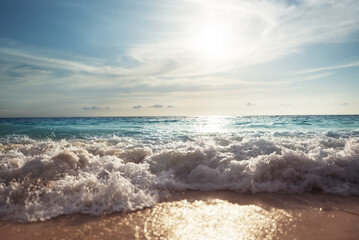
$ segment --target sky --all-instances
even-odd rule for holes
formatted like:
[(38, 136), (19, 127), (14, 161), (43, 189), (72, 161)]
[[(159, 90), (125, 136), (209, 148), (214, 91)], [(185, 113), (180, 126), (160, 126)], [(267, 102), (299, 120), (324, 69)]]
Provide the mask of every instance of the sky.
[(1, 0), (0, 5), (0, 117), (123, 116), (151, 116), (254, 115), (341, 114), (359, 114), (359, 2), (355, 0), (139, 0), (124, 1), (118, 0), (98, 1), (92, 0)]

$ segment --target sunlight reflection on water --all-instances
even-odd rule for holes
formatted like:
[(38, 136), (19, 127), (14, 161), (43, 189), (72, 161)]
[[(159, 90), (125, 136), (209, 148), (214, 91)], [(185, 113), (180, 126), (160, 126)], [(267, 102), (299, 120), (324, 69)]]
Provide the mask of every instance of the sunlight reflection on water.
[(147, 239), (159, 239), (163, 238), (172, 239), (272, 239), (276, 232), (283, 233), (287, 224), (291, 221), (292, 216), (287, 212), (277, 209), (275, 210), (271, 209), (267, 210), (255, 205), (239, 205), (222, 200), (217, 199), (208, 201), (198, 201), (191, 202), (184, 200), (163, 205), (157, 205), (152, 213), (165, 212), (169, 213), (164, 216), (149, 219), (145, 224), (145, 232), (150, 229), (152, 230), (146, 236)]
[(195, 125), (195, 132), (200, 133), (225, 133), (229, 131), (229, 126), (231, 122), (231, 119), (225, 116), (218, 116), (212, 117), (214, 116), (210, 117), (202, 117), (198, 118), (198, 124)]

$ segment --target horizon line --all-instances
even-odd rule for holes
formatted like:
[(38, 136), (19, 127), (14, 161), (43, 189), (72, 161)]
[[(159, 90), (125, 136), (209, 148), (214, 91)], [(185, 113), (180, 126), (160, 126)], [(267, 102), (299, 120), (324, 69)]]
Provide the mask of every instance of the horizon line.
[(124, 116), (42, 116), (34, 117), (36, 116), (14, 117), (0, 117), (0, 119), (27, 119), (48, 118), (155, 118), (176, 117), (180, 118), (187, 117), (192, 117), (196, 118), (205, 117), (261, 117), (261, 116), (265, 117), (288, 116), (288, 117), (293, 116), (359, 116), (359, 113), (355, 113), (353, 114), (265, 114), (261, 115), (257, 114), (249, 115), (154, 115), (150, 116), (152, 115)]

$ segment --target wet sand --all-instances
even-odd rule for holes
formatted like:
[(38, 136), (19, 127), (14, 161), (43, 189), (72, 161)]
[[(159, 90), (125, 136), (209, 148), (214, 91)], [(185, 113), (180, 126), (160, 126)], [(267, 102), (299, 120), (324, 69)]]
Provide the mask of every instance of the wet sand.
[(1, 239), (35, 239), (39, 240), (46, 239), (327, 239), (359, 239), (359, 197), (313, 193), (295, 194), (268, 193), (256, 194), (241, 194), (227, 191), (207, 192), (188, 191), (175, 195), (166, 201), (157, 204), (150, 208), (134, 212), (111, 214), (106, 216), (96, 217), (81, 215), (63, 216), (44, 222), (28, 223), (0, 222), (0, 233)]

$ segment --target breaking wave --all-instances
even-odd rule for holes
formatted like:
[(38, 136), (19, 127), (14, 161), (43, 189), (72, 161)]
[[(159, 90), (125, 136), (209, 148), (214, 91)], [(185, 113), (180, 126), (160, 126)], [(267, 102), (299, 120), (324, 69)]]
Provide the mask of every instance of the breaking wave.
[(259, 133), (257, 132), (212, 134), (172, 137), (167, 139), (159, 138), (139, 138), (115, 136), (103, 138), (71, 139), (56, 140), (48, 139), (35, 139), (24, 136), (13, 136), (0, 139), (0, 220), (10, 219), (21, 221), (36, 221), (49, 219), (60, 215), (80, 213), (99, 215), (122, 211), (131, 211), (151, 206), (161, 200), (165, 199), (175, 192), (186, 190), (228, 190), (253, 193), (264, 192), (281, 192), (294, 193), (315, 191), (345, 195), (359, 195), (359, 137), (355, 134), (348, 136), (335, 132), (328, 131), (323, 134), (283, 132)]

